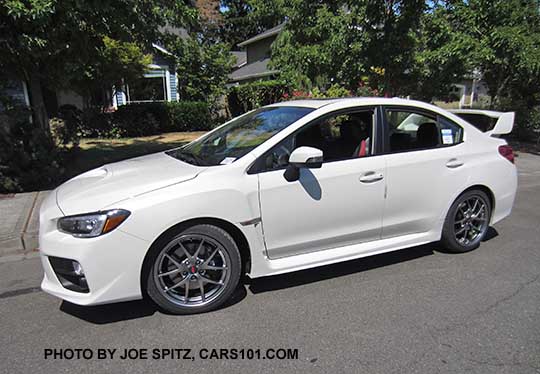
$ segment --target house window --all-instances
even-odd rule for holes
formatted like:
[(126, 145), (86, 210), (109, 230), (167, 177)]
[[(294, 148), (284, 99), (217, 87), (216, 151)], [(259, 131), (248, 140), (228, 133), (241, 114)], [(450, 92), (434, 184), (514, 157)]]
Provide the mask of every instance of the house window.
[(164, 101), (168, 101), (167, 88), (167, 82), (165, 70), (156, 70), (147, 75), (143, 78), (130, 82), (127, 88), (127, 101), (131, 103), (136, 102), (143, 102)]

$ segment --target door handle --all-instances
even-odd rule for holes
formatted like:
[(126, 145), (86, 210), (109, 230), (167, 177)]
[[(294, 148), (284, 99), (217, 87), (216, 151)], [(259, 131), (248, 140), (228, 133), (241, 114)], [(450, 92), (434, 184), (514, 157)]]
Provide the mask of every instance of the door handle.
[(383, 177), (384, 177), (382, 173), (376, 173), (372, 171), (370, 172), (368, 172), (359, 177), (360, 182), (365, 183), (372, 183), (383, 179)]
[(451, 159), (446, 163), (446, 167), (453, 169), (456, 168), (460, 167), (465, 164), (454, 157), (453, 159)]

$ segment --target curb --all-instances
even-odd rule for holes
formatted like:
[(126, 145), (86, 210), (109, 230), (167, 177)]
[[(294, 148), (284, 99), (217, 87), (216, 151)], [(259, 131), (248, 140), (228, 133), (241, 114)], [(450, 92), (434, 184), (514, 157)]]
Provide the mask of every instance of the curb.
[(48, 195), (50, 191), (40, 191), (36, 192), (4, 195), (0, 195), (0, 258), (24, 258), (36, 252), (38, 248), (39, 212), (39, 208), (44, 198)]

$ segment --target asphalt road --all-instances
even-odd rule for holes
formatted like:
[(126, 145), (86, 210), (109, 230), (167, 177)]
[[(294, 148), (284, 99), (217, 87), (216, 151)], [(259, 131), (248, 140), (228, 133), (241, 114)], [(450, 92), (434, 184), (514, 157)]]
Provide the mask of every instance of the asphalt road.
[[(232, 304), (218, 311), (196, 316), (172, 316), (156, 311), (150, 303), (140, 301), (88, 308), (74, 306), (41, 292), (38, 288), (42, 273), (38, 259), (0, 264), (0, 373), (122, 372), (139, 373), (199, 372), (294, 373), (465, 373), (540, 373), (540, 157), (523, 154), (516, 160), (520, 171), (520, 186), (513, 214), (493, 228), (489, 239), (471, 253), (456, 255), (439, 252), (436, 245), (424, 246), (331, 266), (253, 281), (238, 291)], [(198, 356), (201, 348), (260, 348), (262, 357), (267, 348), (298, 348), (298, 359), (286, 360), (201, 360)], [(45, 349), (86, 348), (93, 350), (94, 359), (44, 359)], [(191, 349), (194, 360), (152, 358), (152, 350), (163, 348)], [(121, 360), (120, 355), (125, 348), (146, 348), (150, 351), (148, 359)], [(95, 359), (98, 348), (118, 349), (114, 359)]]

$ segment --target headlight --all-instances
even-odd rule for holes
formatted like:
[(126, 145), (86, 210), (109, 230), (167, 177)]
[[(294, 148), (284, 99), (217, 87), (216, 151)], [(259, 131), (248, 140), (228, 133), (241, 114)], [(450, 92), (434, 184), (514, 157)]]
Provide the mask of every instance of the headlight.
[(67, 233), (77, 237), (85, 238), (96, 237), (109, 232), (113, 230), (121, 224), (130, 215), (130, 211), (119, 209), (99, 212), (72, 216), (64, 217), (59, 219), (57, 225), (59, 231)]

